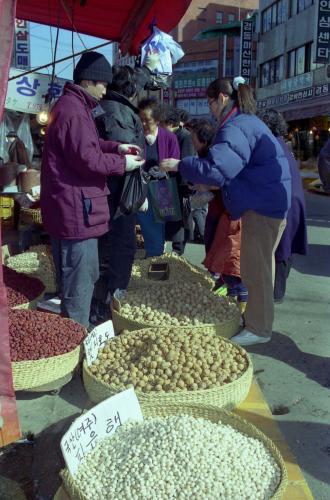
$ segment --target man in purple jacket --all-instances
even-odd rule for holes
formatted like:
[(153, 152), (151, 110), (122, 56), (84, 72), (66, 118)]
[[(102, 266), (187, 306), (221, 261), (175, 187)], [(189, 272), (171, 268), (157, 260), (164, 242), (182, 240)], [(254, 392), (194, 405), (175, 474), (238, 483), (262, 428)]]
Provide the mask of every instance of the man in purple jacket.
[(107, 197), (109, 193), (106, 181), (108, 175), (123, 175), (125, 171), (129, 171), (139, 167), (144, 163), (137, 154), (141, 150), (137, 146), (101, 140), (98, 135), (94, 120), (98, 113), (97, 106), (112, 78), (111, 66), (104, 56), (96, 52), (88, 52), (83, 54), (74, 71), (74, 84), (67, 82), (62, 96), (52, 110), (44, 147), (41, 177), (41, 208), (44, 225), (52, 240), (52, 248), (58, 284), (61, 295), (61, 308), (62, 314), (88, 327), (91, 300), (95, 283), (99, 276), (97, 238), (107, 232), (110, 218)]

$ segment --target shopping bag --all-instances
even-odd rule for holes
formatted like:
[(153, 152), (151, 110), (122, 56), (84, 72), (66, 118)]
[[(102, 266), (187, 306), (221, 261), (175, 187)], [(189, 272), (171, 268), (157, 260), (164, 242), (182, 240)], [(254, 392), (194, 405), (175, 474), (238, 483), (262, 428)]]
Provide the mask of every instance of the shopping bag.
[(175, 177), (167, 177), (160, 180), (150, 181), (149, 186), (149, 194), (154, 217), (156, 222), (171, 222), (182, 220), (182, 215), (178, 191), (177, 182)]
[(127, 173), (126, 172), (124, 184), (119, 205), (114, 217), (114, 220), (123, 215), (126, 216), (133, 214), (137, 212), (144, 202), (147, 196), (148, 188), (148, 175), (142, 169), (136, 169), (132, 171)]
[(154, 25), (152, 34), (141, 47), (141, 65), (143, 65), (148, 55), (156, 53), (159, 54), (159, 61), (154, 71), (155, 73), (170, 74), (173, 72), (172, 65), (177, 63), (184, 55), (184, 53), (181, 47), (172, 37), (172, 36), (160, 30)]

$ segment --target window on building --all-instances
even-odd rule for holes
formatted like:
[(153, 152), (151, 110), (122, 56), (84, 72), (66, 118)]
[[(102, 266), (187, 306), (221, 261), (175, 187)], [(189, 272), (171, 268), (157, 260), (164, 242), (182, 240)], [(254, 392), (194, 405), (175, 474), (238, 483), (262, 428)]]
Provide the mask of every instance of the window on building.
[(262, 12), (262, 32), (265, 33), (269, 31), (278, 25), (279, 25), (286, 21), (286, 6), (287, 0), (278, 0), (269, 7)]
[(314, 4), (314, 0), (290, 0), (291, 3), (290, 8), (290, 15), (291, 17), (305, 10)]
[(316, 69), (323, 66), (313, 62), (314, 54), (314, 50), (313, 43), (311, 42), (303, 46), (301, 46), (287, 53), (288, 54), (287, 77), (291, 77), (305, 73)]
[(234, 64), (235, 62), (233, 57), (232, 57), (226, 60), (226, 77), (230, 77), (234, 76)]
[(224, 13), (221, 11), (217, 11), (216, 14), (216, 24), (223, 24), (223, 19)]
[(282, 80), (284, 75), (284, 59), (283, 55), (266, 62), (261, 66), (260, 73), (260, 86), (262, 87), (276, 83)]
[(228, 15), (228, 23), (231, 23), (235, 21), (235, 14), (231, 14), (233, 13), (229, 14)]
[(293, 50), (288, 53), (288, 59), (287, 76), (289, 78), (295, 76), (295, 50)]

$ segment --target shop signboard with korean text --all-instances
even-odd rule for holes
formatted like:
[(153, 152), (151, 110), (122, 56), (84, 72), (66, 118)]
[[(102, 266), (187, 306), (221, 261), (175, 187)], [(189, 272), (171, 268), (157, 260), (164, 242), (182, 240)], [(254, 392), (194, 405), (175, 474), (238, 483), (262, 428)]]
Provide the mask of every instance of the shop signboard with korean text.
[[(8, 82), (7, 95), (6, 97), (5, 108), (9, 110), (24, 112), (25, 113), (36, 114), (41, 110), (44, 103), (46, 94), (50, 93), (53, 99), (57, 100), (62, 93), (66, 80), (57, 78), (55, 80), (52, 85), (50, 76), (39, 73), (30, 73), (30, 74), (17, 78)], [(17, 76), (24, 72), (11, 67), (9, 77)]]
[(330, 0), (318, 0), (318, 7), (316, 19), (317, 19), (316, 31), (315, 48), (315, 56), (314, 62), (321, 64), (328, 64), (330, 61)]
[(252, 59), (253, 25), (253, 19), (246, 19), (242, 21), (241, 32), (241, 67), (240, 74), (245, 78), (246, 82), (250, 84), (251, 80), (252, 66)]
[(258, 109), (277, 107), (291, 103), (306, 101), (315, 98), (321, 97), (330, 96), (330, 84), (326, 83), (326, 84), (316, 86), (297, 91), (275, 96), (270, 97), (266, 99), (257, 101), (257, 105)]
[(13, 53), (12, 66), (19, 69), (26, 70), (30, 69), (30, 23), (25, 20), (15, 19), (14, 39), (13, 48)]

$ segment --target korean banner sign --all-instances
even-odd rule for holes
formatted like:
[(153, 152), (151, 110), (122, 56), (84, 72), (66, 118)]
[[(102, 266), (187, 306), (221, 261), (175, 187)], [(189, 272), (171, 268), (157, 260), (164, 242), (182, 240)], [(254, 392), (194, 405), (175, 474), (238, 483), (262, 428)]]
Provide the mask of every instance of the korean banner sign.
[(316, 49), (315, 54), (315, 62), (322, 64), (328, 64), (330, 60), (330, 0), (319, 0), (318, 5), (317, 21), (316, 32), (316, 41), (315, 45)]
[(242, 20), (241, 31), (241, 76), (243, 76), (248, 84), (250, 84), (251, 79), (252, 57), (253, 20), (249, 19)]
[(15, 19), (15, 31), (14, 35), (13, 56), (13, 60), (12, 65), (16, 68), (27, 70), (30, 69), (30, 41), (29, 22), (24, 20)]
[[(5, 108), (11, 110), (34, 114), (36, 114), (41, 110), (44, 103), (46, 94), (50, 93), (55, 101), (58, 99), (62, 93), (66, 80), (57, 78), (51, 85), (50, 76), (38, 73), (31, 73), (29, 74), (15, 79), (8, 82), (7, 96), (6, 97)], [(18, 76), (22, 71), (11, 68), (9, 76), (11, 77)]]

